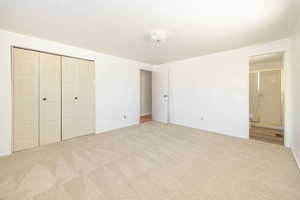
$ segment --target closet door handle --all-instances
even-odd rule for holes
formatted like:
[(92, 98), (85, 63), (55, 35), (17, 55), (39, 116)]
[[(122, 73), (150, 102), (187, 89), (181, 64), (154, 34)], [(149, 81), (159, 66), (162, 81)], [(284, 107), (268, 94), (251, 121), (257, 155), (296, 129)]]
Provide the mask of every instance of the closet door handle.
[(42, 98), (43, 101), (46, 101), (48, 99), (46, 98)]
[(74, 97), (75, 100), (78, 100), (78, 97)]

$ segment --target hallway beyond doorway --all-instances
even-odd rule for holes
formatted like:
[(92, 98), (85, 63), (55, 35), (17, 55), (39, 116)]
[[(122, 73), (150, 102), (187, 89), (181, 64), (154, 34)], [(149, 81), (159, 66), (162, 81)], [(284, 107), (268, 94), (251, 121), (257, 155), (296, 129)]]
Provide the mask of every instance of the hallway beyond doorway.
[(141, 116), (140, 119), (140, 124), (143, 123), (147, 122), (152, 121), (152, 115), (144, 115), (146, 116)]

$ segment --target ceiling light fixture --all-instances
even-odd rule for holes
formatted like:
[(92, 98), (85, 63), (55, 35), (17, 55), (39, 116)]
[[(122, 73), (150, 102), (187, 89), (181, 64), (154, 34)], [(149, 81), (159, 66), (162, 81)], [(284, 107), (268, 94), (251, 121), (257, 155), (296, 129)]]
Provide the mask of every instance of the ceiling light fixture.
[(149, 34), (149, 38), (151, 42), (156, 43), (161, 43), (166, 41), (166, 35), (164, 33), (160, 32), (152, 32)]

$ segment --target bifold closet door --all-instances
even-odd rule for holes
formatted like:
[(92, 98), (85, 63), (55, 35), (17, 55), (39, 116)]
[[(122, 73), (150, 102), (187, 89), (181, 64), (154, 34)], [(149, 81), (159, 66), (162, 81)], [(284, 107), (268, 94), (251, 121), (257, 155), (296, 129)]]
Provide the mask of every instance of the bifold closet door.
[(79, 81), (78, 88), (78, 99), (77, 110), (79, 117), (79, 122), (78, 120), (79, 128), (79, 136), (95, 133), (94, 127), (95, 123), (95, 111), (94, 104), (95, 106), (94, 98), (95, 100), (94, 92), (95, 88), (94, 87), (95, 72), (94, 63), (93, 61), (84, 60), (80, 60), (78, 81)]
[(79, 65), (77, 60), (73, 58), (66, 57), (62, 57), (62, 138), (63, 140), (72, 138), (77, 136), (78, 134), (78, 120), (79, 116), (77, 116), (77, 112), (76, 108), (78, 103), (78, 71)]
[(12, 56), (13, 64), (13, 152), (17, 151), (30, 148), (35, 147), (39, 145), (39, 53), (34, 51), (27, 50), (15, 48), (13, 48), (13, 58)]
[(94, 78), (94, 63), (91, 61), (87, 61), (79, 59), (67, 57), (62, 57), (62, 138), (63, 140), (94, 133)]
[(40, 145), (48, 144), (58, 142), (61, 140), (61, 56), (54, 55), (42, 53), (40, 53)]

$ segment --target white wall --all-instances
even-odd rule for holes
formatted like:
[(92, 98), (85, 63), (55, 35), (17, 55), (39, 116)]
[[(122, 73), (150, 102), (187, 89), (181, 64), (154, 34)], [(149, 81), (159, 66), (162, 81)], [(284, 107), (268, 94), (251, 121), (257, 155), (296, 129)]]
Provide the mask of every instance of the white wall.
[[(251, 56), (274, 52), (286, 51), (288, 56), (289, 50), (289, 39), (266, 43), (229, 51), (222, 52), (161, 65), (161, 67), (168, 67), (170, 72), (170, 122), (181, 125), (212, 131), (219, 133), (244, 138), (249, 138), (249, 79), (249, 57)], [(289, 146), (290, 138), (290, 108), (286, 107), (286, 145)], [(290, 104), (290, 91), (286, 90), (286, 105)], [(287, 63), (285, 76), (289, 76), (289, 67)], [(285, 86), (289, 87), (289, 82), (287, 81)]]
[(152, 114), (152, 72), (150, 71), (141, 70), (140, 73), (140, 115), (142, 116)]
[(291, 72), (292, 78), (292, 83), (291, 87), (293, 91), (292, 97), (293, 99), (292, 103), (293, 109), (293, 130), (294, 134), (293, 141), (293, 150), (298, 161), (299, 169), (300, 167), (300, 18), (293, 34), (291, 42), (291, 56), (292, 68)]
[[(11, 81), (11, 45), (59, 54), (95, 60), (96, 66), (96, 131), (101, 132), (134, 124), (139, 123), (139, 69), (147, 64), (121, 58), (111, 56), (54, 42), (0, 30), (0, 156), (11, 153), (12, 114)], [(148, 70), (151, 70), (151, 67), (144, 67)], [(125, 120), (123, 115), (127, 115)]]

